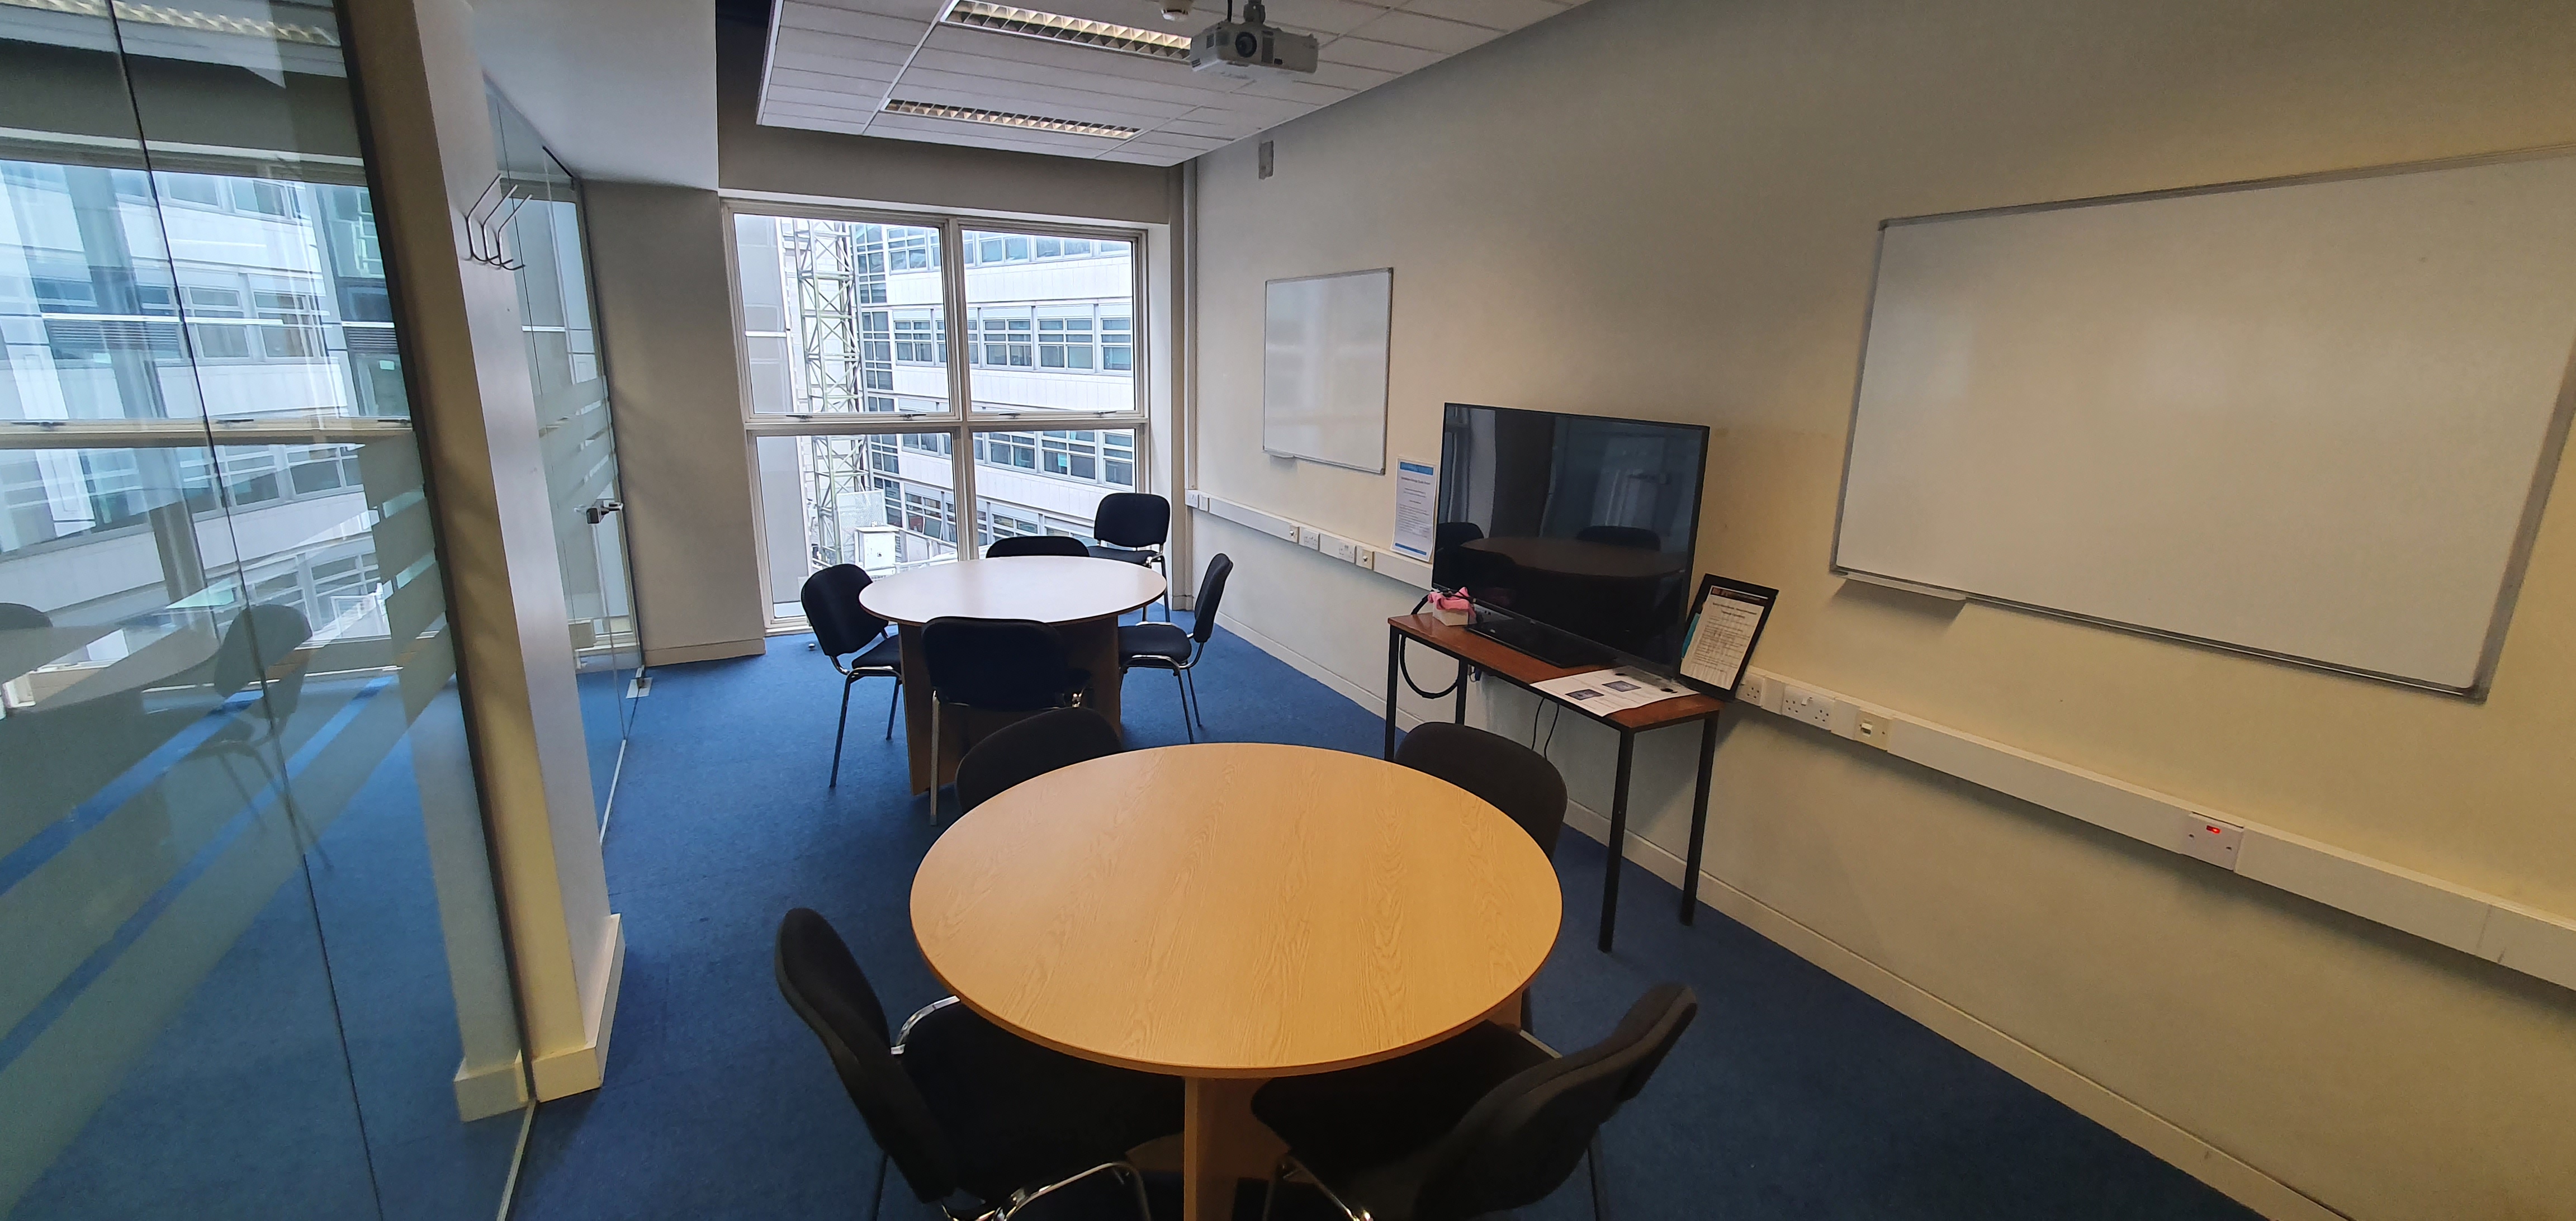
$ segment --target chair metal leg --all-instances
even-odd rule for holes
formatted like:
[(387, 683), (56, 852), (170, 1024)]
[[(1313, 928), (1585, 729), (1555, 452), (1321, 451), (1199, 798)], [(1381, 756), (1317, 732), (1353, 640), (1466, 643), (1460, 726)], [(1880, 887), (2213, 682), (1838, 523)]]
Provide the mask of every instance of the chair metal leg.
[(940, 755), (940, 734), (943, 706), (934, 693), (930, 704), (931, 712), (930, 763), (931, 783), (928, 787), (930, 802), (929, 817), (931, 827), (936, 828), (939, 818), (940, 786), (938, 775)]
[(1133, 1187), (1139, 1209), (1140, 1221), (1155, 1221), (1142, 1170), (1132, 1170), (1124, 1174)]
[(843, 743), (846, 733), (846, 721), (850, 692), (856, 678), (845, 676), (844, 690), (842, 696), (830, 778), (826, 788), (837, 788), (837, 771), (842, 753)]
[(1192, 665), (1184, 670), (1191, 696), (1192, 705), (1196, 709), (1200, 728), (1206, 729), (1207, 725), (1204, 719), (1203, 703), (1195, 688), (1194, 661)]
[(901, 703), (902, 678), (898, 672), (894, 679), (893, 695), (890, 700), (885, 737), (891, 741), (891, 731), (894, 726), (896, 713)]
[(1273, 1211), (1278, 1190), (1287, 1172), (1287, 1162), (1283, 1158), (1274, 1169), (1274, 1173), (1266, 1184), (1259, 1221), (1272, 1221)]
[(1597, 1130), (1589, 1145), (1586, 1158), (1589, 1175), (1595, 1221), (1607, 1221), (1608, 1214), (1607, 1188), (1602, 1169), (1602, 1146)]
[(1187, 683), (1182, 671), (1177, 669), (1173, 671), (1187, 741), (1196, 743), (1195, 730), (1191, 723), (1191, 707)]

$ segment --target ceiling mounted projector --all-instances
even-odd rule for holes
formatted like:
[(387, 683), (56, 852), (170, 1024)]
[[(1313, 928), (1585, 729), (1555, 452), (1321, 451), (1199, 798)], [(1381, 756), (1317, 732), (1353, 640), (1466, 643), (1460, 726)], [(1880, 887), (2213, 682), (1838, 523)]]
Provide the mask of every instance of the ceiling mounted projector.
[(1253, 81), (1293, 74), (1313, 74), (1318, 66), (1318, 42), (1314, 37), (1286, 32), (1267, 24), (1264, 0), (1247, 0), (1243, 22), (1234, 21), (1230, 2), (1227, 21), (1203, 29), (1190, 46), (1190, 64), (1194, 71), (1241, 81)]

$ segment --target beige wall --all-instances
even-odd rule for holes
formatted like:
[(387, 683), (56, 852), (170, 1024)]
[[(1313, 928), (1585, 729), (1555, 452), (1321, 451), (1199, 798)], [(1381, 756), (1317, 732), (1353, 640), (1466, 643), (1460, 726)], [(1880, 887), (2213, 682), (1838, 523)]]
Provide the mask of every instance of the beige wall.
[(586, 183), (585, 212), (602, 336), (613, 400), (632, 574), (648, 666), (762, 652), (767, 618), (759, 589), (751, 476), (741, 418), (728, 265), (719, 196), (713, 191), (658, 185)]
[[(1397, 269), (1389, 455), (1434, 455), (1443, 400), (1705, 422), (1716, 429), (1699, 565), (1784, 590), (1758, 663), (1879, 704), (2559, 913), (2576, 912), (2576, 781), (2565, 744), (2576, 727), (2576, 530), (2563, 503), (2544, 524), (2489, 701), (2476, 704), (1977, 605), (1963, 607), (1837, 582), (1826, 565), (1877, 221), (1884, 218), (2576, 142), (2576, 5), (2064, 0), (1596, 0), (1581, 9), (1277, 130), (1277, 177), (1257, 180), (1249, 143), (1200, 162), (1197, 484), (1212, 493), (1365, 540), (1388, 541), (1393, 489), (1385, 478), (1263, 457), (1257, 415), (1263, 280), (1383, 265)], [(1710, 872), (1760, 903), (2288, 1187), (2357, 1218), (2576, 1217), (2576, 995), (1767, 716), (1731, 726), (1718, 757)], [(1365, 691), (1384, 674), (1382, 616), (1410, 606), (1412, 590), (1200, 516), (1198, 552), (1229, 549), (1239, 563), (1227, 616)], [(1640, 743), (1639, 829), (1674, 853), (1687, 826), (1692, 734)], [(1609, 807), (1609, 735), (1568, 722), (1552, 750), (1585, 806)], [(1517, 736), (1532, 707), (1503, 693), (1480, 714)]]
[(1161, 224), (1171, 221), (1175, 171), (1171, 169), (757, 125), (757, 97), (763, 50), (763, 31), (736, 23), (718, 22), (718, 177), (722, 189), (833, 201), (867, 201), (928, 207)]

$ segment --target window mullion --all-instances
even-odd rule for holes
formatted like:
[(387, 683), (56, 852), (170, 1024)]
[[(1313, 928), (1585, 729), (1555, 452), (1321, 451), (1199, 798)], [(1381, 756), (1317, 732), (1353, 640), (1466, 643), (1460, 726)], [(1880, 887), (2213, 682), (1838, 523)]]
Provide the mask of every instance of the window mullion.
[(943, 309), (951, 332), (948, 370), (957, 423), (951, 426), (951, 482), (954, 489), (957, 540), (955, 546), (959, 560), (971, 561), (981, 556), (973, 455), (973, 433), (967, 422), (973, 414), (970, 344), (978, 338), (967, 327), (963, 225), (957, 217), (946, 217), (940, 222), (941, 240), (948, 254), (942, 264)]

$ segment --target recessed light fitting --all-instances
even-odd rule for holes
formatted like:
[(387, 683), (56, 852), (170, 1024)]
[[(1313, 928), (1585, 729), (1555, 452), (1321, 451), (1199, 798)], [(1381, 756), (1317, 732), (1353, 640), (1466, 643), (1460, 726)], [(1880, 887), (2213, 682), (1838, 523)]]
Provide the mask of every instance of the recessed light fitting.
[(887, 99), (881, 108), (887, 113), (979, 123), (1014, 128), (1045, 131), (1118, 140), (1124, 140), (1140, 134), (1136, 128), (896, 99)]
[(950, 24), (1183, 62), (1189, 58), (1190, 38), (1150, 30), (976, 0), (956, 0), (943, 19)]

